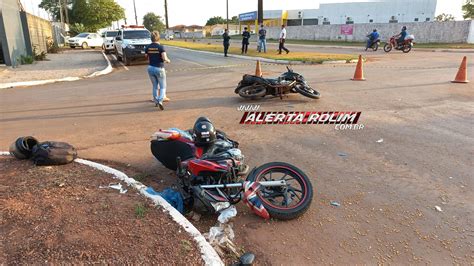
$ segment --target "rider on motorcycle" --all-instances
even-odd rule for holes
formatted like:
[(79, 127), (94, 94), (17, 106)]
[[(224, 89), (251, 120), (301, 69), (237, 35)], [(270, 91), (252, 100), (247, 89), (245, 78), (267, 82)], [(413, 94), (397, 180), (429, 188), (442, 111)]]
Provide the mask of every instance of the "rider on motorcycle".
[(405, 38), (408, 34), (407, 31), (407, 27), (405, 26), (403, 26), (400, 33), (394, 37), (398, 37), (397, 41), (398, 46), (401, 46), (405, 40)]
[(373, 32), (366, 36), (370, 39), (367, 40), (367, 44), (366, 48), (370, 48), (374, 42), (378, 39), (379, 39), (380, 36), (378, 32), (377, 33), (377, 29), (373, 29)]

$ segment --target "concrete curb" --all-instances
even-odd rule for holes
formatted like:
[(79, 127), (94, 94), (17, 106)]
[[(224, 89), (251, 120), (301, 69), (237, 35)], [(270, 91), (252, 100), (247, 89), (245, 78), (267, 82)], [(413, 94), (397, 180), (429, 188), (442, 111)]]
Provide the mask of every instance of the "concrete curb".
[[(232, 57), (247, 60), (251, 60), (253, 61), (258, 60), (262, 62), (277, 64), (294, 65), (310, 65), (329, 64), (333, 64), (352, 63), (353, 60), (352, 60), (348, 62), (345, 60), (332, 60), (324, 61), (321, 63), (317, 63), (302, 61), (285, 60), (271, 59), (259, 57), (255, 57), (247, 56), (240, 55), (228, 54), (228, 57)], [(220, 53), (212, 52), (199, 50), (189, 49), (171, 45), (168, 45), (168, 47), (172, 47), (178, 49), (197, 52), (207, 54), (218, 55), (222, 56), (224, 54)]]
[[(164, 212), (168, 212), (172, 219), (180, 225), (196, 242), (200, 250), (202, 259), (206, 265), (225, 265), (214, 249), (206, 240), (202, 234), (180, 213), (159, 195), (151, 195), (146, 191), (147, 187), (134, 179), (129, 177), (125, 173), (110, 167), (94, 162), (82, 159), (76, 159), (75, 162), (85, 165), (110, 174), (115, 178), (126, 183), (140, 192), (140, 194), (152, 200), (156, 206), (162, 207)], [(9, 152), (0, 151), (0, 156), (10, 156)]]
[(113, 70), (112, 66), (110, 61), (104, 53), (102, 51), (102, 54), (105, 59), (107, 63), (107, 67), (103, 69), (82, 77), (68, 77), (57, 79), (41, 80), (33, 81), (11, 82), (13, 83), (0, 83), (0, 89), (12, 88), (17, 87), (21, 87), (30, 86), (41, 85), (58, 82), (69, 81), (75, 81), (86, 78), (90, 78), (99, 76), (111, 73)]

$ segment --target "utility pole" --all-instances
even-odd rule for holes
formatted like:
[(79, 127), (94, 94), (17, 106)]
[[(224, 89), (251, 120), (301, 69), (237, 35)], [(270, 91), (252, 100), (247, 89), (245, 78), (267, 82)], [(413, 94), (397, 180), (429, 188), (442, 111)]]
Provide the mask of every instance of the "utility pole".
[(228, 0), (226, 0), (226, 15), (227, 29), (229, 29), (229, 11)]
[(68, 0), (65, 0), (64, 3), (65, 20), (65, 23), (68, 24), (69, 24), (69, 14), (67, 6), (68, 4)]
[(164, 0), (165, 16), (165, 21), (167, 31), (169, 29), (168, 16), (167, 0)]
[(263, 24), (263, 0), (258, 0), (258, 23), (259, 25)]
[(134, 8), (135, 18), (136, 24), (134, 25), (138, 25), (137, 14), (136, 9), (135, 0), (133, 0), (133, 4)]

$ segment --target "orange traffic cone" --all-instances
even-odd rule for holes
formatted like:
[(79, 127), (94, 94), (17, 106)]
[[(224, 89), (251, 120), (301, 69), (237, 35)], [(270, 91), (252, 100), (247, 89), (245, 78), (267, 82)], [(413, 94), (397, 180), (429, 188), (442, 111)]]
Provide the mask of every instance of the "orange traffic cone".
[(467, 79), (467, 58), (465, 55), (464, 57), (458, 71), (456, 76), (454, 80), (450, 82), (457, 83), (467, 83), (470, 81), (468, 80)]
[(357, 81), (365, 81), (365, 79), (363, 73), (363, 64), (362, 57), (360, 54), (359, 56), (355, 72), (353, 77), (352, 80)]
[(258, 59), (257, 61), (255, 75), (256, 76), (262, 77), (263, 76), (261, 68), (260, 62)]

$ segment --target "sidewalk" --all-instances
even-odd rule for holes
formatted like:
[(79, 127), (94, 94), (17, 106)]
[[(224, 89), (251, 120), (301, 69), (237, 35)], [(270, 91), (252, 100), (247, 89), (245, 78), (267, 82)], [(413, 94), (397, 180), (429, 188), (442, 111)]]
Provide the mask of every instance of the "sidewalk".
[(0, 89), (10, 87), (34, 85), (42, 83), (47, 83), (66, 80), (76, 80), (110, 68), (110, 73), (111, 69), (110, 64), (100, 50), (64, 50), (60, 53), (47, 55), (47, 60), (43, 61), (36, 61), (32, 64), (28, 65), (21, 65), (17, 68), (7, 67), (0, 68)]

